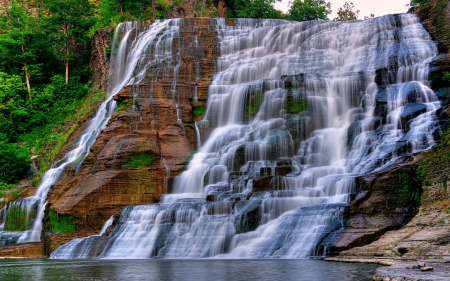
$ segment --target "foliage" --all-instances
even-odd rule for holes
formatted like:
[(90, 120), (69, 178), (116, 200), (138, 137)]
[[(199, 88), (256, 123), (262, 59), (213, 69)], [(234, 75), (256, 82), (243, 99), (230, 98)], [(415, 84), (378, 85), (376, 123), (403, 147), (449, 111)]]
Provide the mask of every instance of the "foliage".
[(8, 190), (15, 188), (15, 185), (13, 184), (9, 184), (4, 182), (0, 182), (0, 189), (1, 191)]
[(217, 17), (217, 8), (212, 5), (212, 1), (211, 0), (207, 0), (202, 2), (201, 1), (197, 1), (196, 5), (194, 5), (193, 9), (195, 12), (196, 16), (203, 17)]
[(45, 28), (49, 31), (51, 35), (49, 39), (53, 46), (56, 57), (60, 60), (64, 61), (65, 69), (65, 81), (68, 85), (69, 77), (69, 65), (74, 61), (74, 50), (78, 45), (82, 45), (88, 43), (87, 32), (93, 23), (92, 10), (89, 0), (47, 0), (45, 6), (45, 7), (49, 14), (45, 19)]
[(400, 186), (398, 196), (403, 199), (407, 199), (412, 201), (416, 203), (418, 205), (420, 204), (421, 196), (419, 188), (421, 183), (421, 180), (415, 170), (409, 173), (400, 173), (398, 179)]
[(204, 106), (197, 106), (196, 108), (195, 106), (192, 112), (193, 118), (195, 119), (203, 116), (206, 111), (206, 107)]
[(359, 14), (360, 11), (359, 10), (353, 11), (354, 7), (354, 5), (351, 1), (350, 3), (346, 2), (345, 3), (343, 6), (344, 7), (340, 7), (337, 13), (339, 15), (333, 20), (338, 21), (344, 21), (357, 20), (357, 18)]
[(450, 82), (450, 72), (445, 72), (442, 77), (442, 80), (445, 81)]
[(289, 19), (299, 21), (318, 20), (319, 19), (326, 20), (328, 15), (331, 13), (331, 3), (324, 0), (294, 0), (290, 8), (289, 13)]
[(52, 210), (51, 209), (48, 213), (48, 219), (49, 219), (46, 225), (47, 225), (52, 233), (67, 233), (71, 234), (72, 233), (76, 230), (77, 226), (75, 217), (67, 215), (61, 215), (56, 212)]
[(308, 106), (305, 100), (299, 99), (294, 99), (292, 100), (287, 100), (285, 101), (284, 108), (293, 114), (297, 114), (306, 111), (308, 108)]
[(7, 220), (6, 221), (6, 229), (10, 231), (23, 231), (30, 227), (31, 225), (31, 219), (35, 217), (36, 215), (36, 208), (32, 208), (28, 214), (28, 212), (26, 208), (22, 208), (18, 205), (13, 205), (9, 207), (8, 207), (6, 211)]
[(131, 99), (126, 99), (124, 100), (118, 100), (118, 104), (117, 107), (118, 107), (117, 111), (118, 113), (122, 113), (129, 109), (131, 106), (133, 102), (133, 100)]
[(140, 169), (148, 167), (153, 163), (154, 160), (155, 159), (146, 154), (142, 154), (140, 155), (136, 155), (131, 157), (131, 161), (130, 161), (127, 163), (122, 165), (122, 168)]
[(0, 182), (9, 184), (15, 182), (28, 175), (29, 171), (30, 161), (29, 151), (25, 148), (13, 143), (0, 142)]
[(227, 17), (248, 18), (282, 18), (282, 13), (276, 10), (273, 6), (274, 3), (281, 0), (230, 0), (229, 10), (227, 12)]
[(417, 171), (424, 184), (429, 186), (431, 185), (440, 183), (445, 187), (447, 179), (442, 177), (436, 176), (437, 171), (448, 171), (450, 164), (450, 152), (448, 148), (450, 144), (450, 129), (446, 129), (441, 135), (441, 139), (440, 140), (432, 151), (430, 151), (426, 158), (422, 159), (419, 163)]
[(426, 3), (428, 1), (426, 0), (411, 0), (410, 2), (410, 6), (412, 7), (416, 7)]
[(70, 136), (79, 126), (87, 114), (92, 113), (98, 106), (100, 101), (105, 97), (105, 93), (101, 92), (92, 92), (90, 95), (82, 99), (75, 100), (67, 104), (59, 104), (60, 106), (59, 110), (52, 120), (52, 122), (44, 126), (36, 127), (31, 131), (18, 137), (20, 140), (26, 143), (28, 147), (32, 147), (36, 150), (34, 153), (40, 156), (35, 160), (37, 165), (40, 169), (40, 174), (46, 171), (52, 164), (57, 154), (66, 143)]

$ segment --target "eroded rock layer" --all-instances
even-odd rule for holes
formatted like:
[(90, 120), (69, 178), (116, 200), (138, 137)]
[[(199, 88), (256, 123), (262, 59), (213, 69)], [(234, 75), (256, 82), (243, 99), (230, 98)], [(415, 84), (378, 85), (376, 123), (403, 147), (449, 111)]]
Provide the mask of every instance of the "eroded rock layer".
[[(125, 86), (114, 98), (119, 104), (118, 112), (111, 117), (107, 126), (97, 139), (90, 152), (80, 167), (74, 166), (66, 168), (59, 181), (52, 188), (48, 196), (49, 208), (60, 214), (69, 215), (77, 218), (77, 231), (89, 231), (97, 232), (106, 219), (126, 206), (159, 202), (161, 194), (170, 192), (169, 188), (171, 180), (183, 170), (196, 146), (196, 138), (194, 119), (201, 116), (193, 116), (193, 108), (204, 106), (207, 95), (207, 88), (212, 78), (214, 51), (215, 28), (211, 28), (210, 19), (180, 19), (179, 33), (171, 40), (168, 52), (173, 52), (174, 61), (147, 66), (152, 69), (141, 81)], [(145, 156), (152, 163), (132, 165), (133, 157)], [(140, 23), (133, 29), (143, 31), (146, 27), (145, 23)], [(156, 50), (151, 50), (152, 46), (148, 46), (149, 57)]]

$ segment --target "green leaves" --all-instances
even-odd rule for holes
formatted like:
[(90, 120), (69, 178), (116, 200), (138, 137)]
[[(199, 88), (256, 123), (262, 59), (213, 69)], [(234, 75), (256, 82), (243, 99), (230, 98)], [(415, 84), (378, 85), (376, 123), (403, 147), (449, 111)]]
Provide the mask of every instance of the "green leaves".
[(282, 13), (276, 10), (273, 6), (274, 3), (280, 0), (232, 0), (230, 2), (231, 12), (232, 13), (228, 12), (228, 16), (232, 17), (243, 18), (282, 18)]
[(301, 21), (316, 20), (321, 19), (326, 20), (328, 15), (331, 13), (331, 3), (324, 0), (294, 0), (291, 7), (289, 11), (289, 16), (291, 20)]
[(30, 157), (28, 149), (12, 143), (0, 142), (0, 182), (9, 183), (14, 183), (24, 177), (28, 175), (30, 167)]
[(349, 2), (344, 2), (346, 3), (342, 6), (344, 7), (340, 7), (337, 13), (339, 15), (333, 20), (338, 21), (344, 21), (357, 20), (357, 18), (359, 14), (360, 11), (359, 10), (353, 11), (354, 5), (352, 2), (348, 3)]

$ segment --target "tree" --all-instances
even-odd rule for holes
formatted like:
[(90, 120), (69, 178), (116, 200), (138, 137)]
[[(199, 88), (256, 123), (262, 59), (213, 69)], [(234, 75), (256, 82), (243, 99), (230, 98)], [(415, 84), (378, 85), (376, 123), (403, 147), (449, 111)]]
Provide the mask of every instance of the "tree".
[(30, 15), (24, 6), (20, 5), (17, 1), (13, 1), (10, 7), (6, 7), (0, 14), (0, 56), (4, 61), (4, 63), (11, 63), (10, 67), (15, 64), (20, 65), (20, 69), (24, 72), (28, 95), (28, 99), (31, 99), (30, 69), (30, 65), (36, 62), (37, 58), (36, 54), (40, 48), (39, 44), (36, 39), (40, 32), (37, 27), (36, 22), (37, 20)]
[(324, 0), (294, 0), (290, 8), (289, 12), (289, 16), (291, 20), (301, 21), (316, 20), (321, 19), (326, 20), (328, 15), (331, 13), (331, 3)]
[(359, 14), (360, 11), (359, 10), (353, 11), (354, 5), (351, 1), (350, 3), (346, 2), (344, 2), (346, 3), (340, 8), (339, 9), (337, 13), (338, 15), (339, 16), (334, 19), (336, 21), (344, 21), (357, 20), (357, 18)]
[(229, 5), (231, 11), (227, 12), (229, 17), (245, 18), (281, 18), (281, 13), (274, 8), (273, 5), (276, 2), (282, 0), (230, 0), (230, 7)]
[(0, 123), (1, 133), (7, 137), (7, 140), (14, 140), (19, 134), (24, 132), (29, 115), (28, 111), (26, 109), (26, 88), (20, 76), (16, 75), (9, 75), (0, 71)]
[(87, 35), (89, 29), (93, 23), (92, 7), (89, 0), (45, 0), (45, 6), (48, 11), (48, 22), (47, 31), (52, 34), (51, 39), (57, 57), (64, 61), (65, 69), (65, 81), (67, 85), (69, 81), (69, 66), (70, 62), (73, 58), (73, 52), (78, 44), (86, 44), (90, 41)]
[(425, 3), (426, 3), (427, 0), (411, 0), (410, 2), (410, 6), (412, 7), (416, 7), (421, 5)]
[(28, 149), (22, 147), (16, 144), (8, 143), (0, 139), (0, 182), (9, 183), (14, 183), (26, 176), (27, 176), (30, 170), (30, 166), (31, 162)]

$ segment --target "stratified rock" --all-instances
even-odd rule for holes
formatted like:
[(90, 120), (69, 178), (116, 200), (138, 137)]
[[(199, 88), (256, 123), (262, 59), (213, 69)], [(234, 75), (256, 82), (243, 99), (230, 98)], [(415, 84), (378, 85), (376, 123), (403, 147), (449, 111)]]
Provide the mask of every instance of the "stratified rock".
[(21, 259), (19, 258), (36, 259), (47, 258), (47, 256), (43, 254), (44, 252), (43, 247), (44, 247), (43, 243), (30, 243), (26, 244), (0, 247), (0, 259)]
[[(168, 183), (184, 169), (197, 141), (192, 115), (194, 91), (197, 86), (198, 103), (206, 104), (207, 88), (212, 78), (213, 43), (216, 36), (215, 30), (210, 28), (211, 20), (204, 18), (191, 18), (185, 20), (180, 29), (180, 40), (174, 40), (174, 49), (179, 51), (178, 41), (183, 41), (184, 46), (188, 46), (198, 37), (198, 43), (195, 48), (181, 48), (182, 63), (179, 68), (175, 99), (172, 94), (173, 78), (169, 75), (158, 77), (154, 82), (143, 80), (140, 84), (125, 86), (114, 98), (122, 105), (120, 111), (111, 117), (107, 126), (98, 137), (84, 161), (79, 167), (75, 165), (68, 167), (48, 195), (49, 208), (60, 214), (74, 216), (77, 220), (77, 229), (72, 235), (47, 237), (44, 241), (51, 241), (49, 252), (57, 245), (64, 243), (75, 237), (80, 237), (81, 233), (97, 233), (105, 221), (112, 215), (127, 206), (159, 202), (161, 194), (170, 192)], [(150, 165), (133, 167), (130, 163), (134, 157), (141, 155), (153, 160)], [(201, 69), (201, 73), (195, 71), (196, 65)], [(166, 177), (170, 172), (170, 178)], [(44, 229), (45, 234), (49, 231)]]
[[(409, 176), (414, 174), (414, 165), (404, 162), (400, 162), (390, 170), (371, 174), (357, 178), (357, 193), (350, 205), (349, 215), (350, 219), (347, 223), (345, 232), (342, 236), (341, 240), (334, 246), (338, 249), (343, 250), (364, 245), (376, 240), (389, 230), (401, 227), (409, 221), (417, 213), (420, 202), (416, 199), (420, 197), (421, 191), (420, 186)], [(406, 186), (408, 190), (406, 194), (404, 190)], [(378, 252), (372, 254), (379, 255)]]

